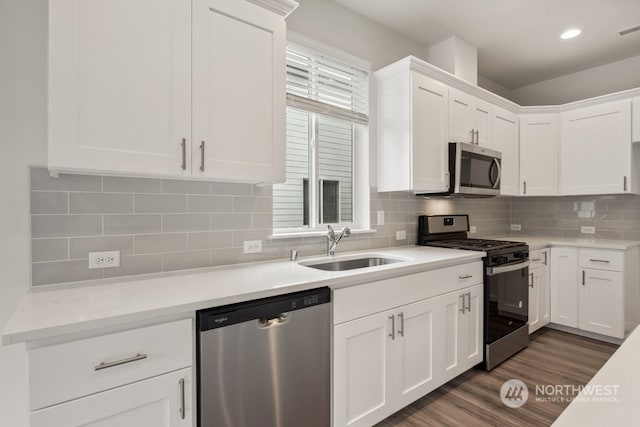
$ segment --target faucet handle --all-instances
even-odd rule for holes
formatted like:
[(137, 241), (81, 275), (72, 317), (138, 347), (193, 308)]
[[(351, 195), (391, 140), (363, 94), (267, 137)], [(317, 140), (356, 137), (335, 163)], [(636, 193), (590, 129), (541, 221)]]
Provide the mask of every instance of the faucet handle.
[(349, 237), (351, 235), (351, 231), (350, 228), (345, 226), (342, 230), (341, 232), (344, 237)]

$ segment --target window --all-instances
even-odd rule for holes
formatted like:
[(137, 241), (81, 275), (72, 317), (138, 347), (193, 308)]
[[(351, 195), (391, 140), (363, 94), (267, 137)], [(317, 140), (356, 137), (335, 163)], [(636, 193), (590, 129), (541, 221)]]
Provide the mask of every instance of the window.
[[(273, 234), (325, 230), (326, 224), (347, 225), (356, 228), (367, 228), (369, 213), (368, 202), (368, 183), (365, 178), (368, 166), (367, 149), (368, 75), (366, 71), (342, 61), (293, 44), (287, 44), (287, 101), (286, 148), (286, 183), (273, 185)], [(355, 196), (357, 192), (367, 194), (364, 198)]]

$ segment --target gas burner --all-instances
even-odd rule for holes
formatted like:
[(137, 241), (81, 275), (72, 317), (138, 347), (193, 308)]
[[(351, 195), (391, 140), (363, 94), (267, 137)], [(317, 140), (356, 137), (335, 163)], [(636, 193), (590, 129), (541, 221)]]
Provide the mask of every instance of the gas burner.
[(474, 250), (497, 249), (501, 249), (523, 245), (519, 242), (503, 241), (499, 240), (479, 239), (468, 238), (466, 239), (447, 239), (432, 241), (428, 243), (431, 246), (435, 246), (460, 249)]

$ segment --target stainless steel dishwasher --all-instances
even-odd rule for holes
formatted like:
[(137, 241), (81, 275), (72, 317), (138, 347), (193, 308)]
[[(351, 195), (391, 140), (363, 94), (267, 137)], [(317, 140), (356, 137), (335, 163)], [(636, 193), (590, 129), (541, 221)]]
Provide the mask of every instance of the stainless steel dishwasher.
[(330, 426), (330, 289), (322, 288), (253, 301), (197, 311), (198, 427), (247, 427)]

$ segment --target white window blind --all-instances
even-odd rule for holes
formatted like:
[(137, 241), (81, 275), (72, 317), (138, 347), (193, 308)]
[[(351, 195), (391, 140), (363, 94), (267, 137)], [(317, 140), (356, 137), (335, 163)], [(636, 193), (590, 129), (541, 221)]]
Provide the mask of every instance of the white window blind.
[(289, 43), (287, 47), (286, 57), (287, 79), (287, 105), (308, 111), (332, 117), (351, 121), (355, 123), (368, 124), (369, 92), (369, 79), (368, 72), (334, 58), (330, 58), (318, 52)]

